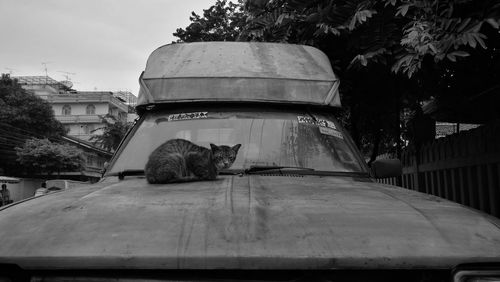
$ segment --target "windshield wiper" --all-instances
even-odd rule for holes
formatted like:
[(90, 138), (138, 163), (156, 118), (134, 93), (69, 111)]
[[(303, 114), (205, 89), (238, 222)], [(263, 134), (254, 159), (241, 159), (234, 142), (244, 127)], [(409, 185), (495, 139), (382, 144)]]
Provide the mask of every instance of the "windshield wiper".
[(305, 167), (289, 166), (260, 166), (256, 165), (258, 166), (250, 166), (250, 168), (244, 170), (245, 175), (246, 174), (249, 174), (261, 172), (265, 171), (274, 170), (291, 169), (304, 171), (314, 171), (314, 169)]
[(235, 175), (242, 174), (242, 171), (238, 169), (224, 169), (226, 170), (222, 170), (217, 173), (220, 175)]
[(118, 176), (119, 180), (123, 180), (125, 176), (131, 176), (144, 175), (144, 170), (140, 169), (142, 170), (127, 169), (119, 172), (110, 173), (107, 175), (112, 176)]

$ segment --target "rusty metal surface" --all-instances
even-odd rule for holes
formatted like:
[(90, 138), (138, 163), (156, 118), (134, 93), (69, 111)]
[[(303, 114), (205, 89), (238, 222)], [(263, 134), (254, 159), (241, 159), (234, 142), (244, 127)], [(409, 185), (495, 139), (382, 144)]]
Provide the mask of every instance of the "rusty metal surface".
[(308, 46), (288, 44), (249, 42), (198, 42), (196, 43), (172, 44), (163, 46), (154, 51), (148, 59), (145, 71), (140, 80), (141, 84), (138, 105), (157, 103), (185, 101), (239, 101), (282, 102), (340, 106), (340, 101), (338, 93), (338, 80), (333, 72), (327, 56), (318, 49)]
[(357, 182), (350, 178), (313, 176), (299, 177), (252, 176), (221, 176), (218, 181), (163, 185), (149, 185), (144, 178), (133, 178), (119, 182), (95, 185), (48, 195), (14, 205), (0, 212), (0, 263), (15, 263), (25, 268), (135, 268), (178, 269), (324, 269), (349, 268), (449, 268), (460, 263), (500, 261), (500, 231), (498, 221), (450, 202), (435, 197), (372, 182)]

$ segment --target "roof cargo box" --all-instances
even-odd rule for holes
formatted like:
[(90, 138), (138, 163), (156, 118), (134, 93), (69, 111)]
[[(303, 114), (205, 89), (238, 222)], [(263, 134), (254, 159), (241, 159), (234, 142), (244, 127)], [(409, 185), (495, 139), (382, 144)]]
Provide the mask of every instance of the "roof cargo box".
[(154, 104), (180, 102), (246, 102), (291, 103), (340, 107), (340, 100), (338, 90), (339, 81), (332, 69), (327, 56), (315, 47), (288, 44), (249, 42), (199, 42), (172, 44), (163, 46), (154, 51), (148, 59), (146, 68), (140, 78), (139, 107)]

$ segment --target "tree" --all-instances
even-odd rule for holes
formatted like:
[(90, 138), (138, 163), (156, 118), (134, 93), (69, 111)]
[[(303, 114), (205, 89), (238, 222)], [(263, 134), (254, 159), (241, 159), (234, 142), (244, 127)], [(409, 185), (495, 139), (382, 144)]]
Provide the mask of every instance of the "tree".
[(0, 81), (0, 160), (1, 158), (0, 166), (7, 173), (16, 174), (18, 165), (16, 161), (17, 156), (14, 148), (17, 146), (22, 146), (25, 140), (32, 137), (43, 138), (57, 139), (66, 132), (62, 124), (55, 119), (53, 110), (50, 104), (36, 95), (26, 91), (18, 84), (16, 80), (11, 79), (8, 74), (2, 74)]
[(120, 143), (132, 125), (131, 123), (125, 122), (118, 119), (115, 116), (107, 114), (109, 115), (101, 116), (102, 121), (105, 123), (105, 126), (96, 129), (91, 132), (102, 131), (104, 132), (99, 135), (93, 135), (90, 139), (95, 144), (107, 150), (111, 151), (115, 151), (118, 147)]
[[(246, 16), (246, 22), (237, 39), (244, 41), (261, 41), (305, 44), (317, 47), (327, 54), (341, 80), (340, 92), (345, 110), (339, 113), (358, 146), (373, 159), (378, 152), (399, 151), (407, 122), (400, 117), (410, 117), (419, 110), (421, 101), (434, 97), (450, 96), (457, 92), (470, 95), (497, 84), (498, 78), (498, 37), (500, 5), (493, 1), (451, 0), (444, 1), (432, 0), (338, 0), (334, 1), (312, 0), (247, 0), (244, 5)], [(476, 88), (472, 91), (470, 81), (480, 81), (487, 76), (487, 84), (473, 83)], [(489, 66), (482, 70), (479, 61)]]
[(422, 64), (426, 57), (432, 57), (436, 63), (445, 59), (454, 62), (459, 58), (470, 56), (467, 50), (479, 47), (487, 49), (486, 36), (482, 29), (485, 24), (498, 30), (500, 23), (500, 4), (494, 1), (452, 0), (445, 1), (433, 0), (412, 0), (408, 1), (392, 0), (377, 1), (373, 0), (324, 1), (320, 0), (247, 0), (246, 5), (249, 14), (248, 22), (243, 31), (244, 40), (289, 42), (313, 45), (319, 45), (324, 39), (332, 36), (338, 38), (337, 42), (343, 46), (347, 45), (350, 49), (343, 53), (348, 58), (351, 68), (355, 63), (364, 66), (371, 62), (389, 64), (394, 72), (405, 72), (409, 77), (422, 68)]
[(46, 173), (50, 175), (55, 172), (59, 173), (65, 171), (69, 171), (82, 170), (84, 167), (84, 162), (83, 151), (71, 145), (54, 143), (45, 138), (45, 139), (32, 138), (27, 140), (22, 147), (15, 147), (18, 158), (18, 161), (27, 171), (37, 173)]
[(5, 124), (30, 132), (34, 135), (52, 138), (56, 138), (66, 134), (66, 132), (62, 124), (55, 119), (53, 110), (50, 104), (43, 99), (25, 90), (18, 84), (16, 80), (10, 79), (8, 74), (2, 74), (0, 81), (0, 123)]
[[(413, 0), (409, 1), (389, 0), (382, 1), (366, 0), (335, 1), (281, 0), (249, 0), (246, 4), (248, 20), (240, 38), (246, 40), (285, 42), (313, 45), (327, 53), (341, 79), (341, 91), (344, 104), (348, 110), (348, 126), (356, 142), (361, 149), (372, 148), (374, 154), (386, 135), (393, 135), (384, 142), (386, 150), (401, 142), (401, 125), (406, 123), (399, 118), (404, 109), (415, 112), (421, 100), (452, 95), (450, 89), (463, 93), (463, 89), (469, 89), (469, 94), (477, 93), (495, 83), (493, 79), (488, 80), (489, 86), (477, 84), (472, 92), (470, 85), (471, 78), (492, 77), (492, 70), (498, 69), (498, 57), (488, 71), (482, 71), (470, 56), (477, 60), (479, 54), (488, 52), (487, 46), (498, 47), (498, 36), (500, 5), (493, 1), (451, 0), (446, 1), (428, 0)], [(460, 66), (466, 65), (477, 72), (474, 74)], [(404, 73), (409, 79), (395, 74)], [(485, 55), (491, 60), (495, 55)]]
[(178, 28), (173, 35), (179, 38), (178, 42), (214, 41), (235, 41), (245, 23), (246, 17), (242, 9), (241, 0), (239, 0), (237, 4), (223, 0), (217, 0), (215, 4), (209, 8), (203, 11), (203, 17), (193, 12), (190, 17), (191, 24), (184, 29)]

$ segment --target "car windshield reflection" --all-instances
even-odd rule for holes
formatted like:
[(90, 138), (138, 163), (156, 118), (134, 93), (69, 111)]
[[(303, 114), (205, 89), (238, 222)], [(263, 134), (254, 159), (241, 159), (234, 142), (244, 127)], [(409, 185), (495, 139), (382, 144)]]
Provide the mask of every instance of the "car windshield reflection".
[(242, 111), (218, 110), (216, 111), (170, 112), (156, 112), (147, 114), (126, 146), (113, 163), (108, 173), (112, 175), (124, 171), (143, 170), (149, 156), (153, 150), (168, 140), (177, 138), (188, 140), (198, 145), (210, 148), (209, 144), (228, 145), (242, 144), (235, 161), (227, 173), (269, 170), (275, 169), (288, 170), (348, 172), (362, 173), (366, 172), (361, 160), (344, 134), (340, 125), (333, 116), (322, 114), (297, 111), (268, 111), (248, 110)]

